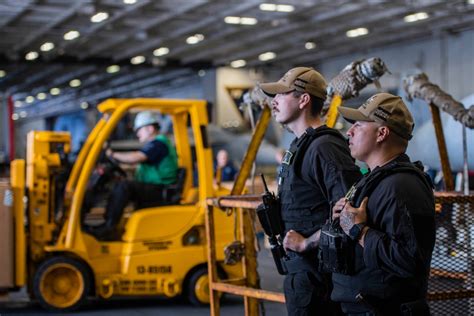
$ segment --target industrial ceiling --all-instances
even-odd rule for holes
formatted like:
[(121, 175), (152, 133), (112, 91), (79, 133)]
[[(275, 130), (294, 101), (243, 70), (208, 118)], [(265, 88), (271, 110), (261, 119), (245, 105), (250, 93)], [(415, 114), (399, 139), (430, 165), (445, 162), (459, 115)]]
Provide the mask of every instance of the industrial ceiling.
[[(137, 93), (146, 94), (146, 89), (157, 84), (171, 85), (181, 78), (195, 75), (198, 69), (228, 65), (234, 67), (275, 67), (286, 68), (290, 65), (316, 65), (325, 59), (349, 53), (363, 52), (376, 47), (459, 32), (474, 27), (474, 0), (360, 0), (302, 0), (298, 1), (234, 0), (159, 0), (2, 0), (0, 4), (0, 91), (24, 103), (30, 94), (33, 98), (27, 103), (46, 102), (58, 103), (60, 98), (51, 98), (53, 88), (67, 85), (69, 89), (81, 89), (80, 95), (96, 95), (96, 99), (119, 95), (133, 96)], [(98, 89), (101, 84), (111, 89), (107, 94)], [(68, 97), (78, 99), (78, 91)], [(67, 99), (67, 93), (59, 96)]]

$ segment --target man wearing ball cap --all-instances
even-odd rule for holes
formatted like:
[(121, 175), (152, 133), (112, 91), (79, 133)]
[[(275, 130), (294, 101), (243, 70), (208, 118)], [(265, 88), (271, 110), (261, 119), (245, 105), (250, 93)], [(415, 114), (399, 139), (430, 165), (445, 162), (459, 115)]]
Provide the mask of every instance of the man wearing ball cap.
[(279, 81), (260, 85), (261, 89), (273, 99), (271, 104), (273, 116), (277, 122), (282, 124), (296, 136), (283, 158), (278, 180), (278, 194), (281, 204), (281, 215), (285, 232), (283, 244), (290, 259), (284, 262), (288, 272), (284, 281), (284, 289), (288, 315), (336, 315), (339, 307), (329, 300), (331, 288), (330, 275), (319, 272), (316, 250), (318, 246), (321, 227), (327, 220), (331, 211), (330, 205), (340, 199), (348, 189), (361, 176), (350, 155), (346, 140), (339, 132), (324, 125), (321, 115), (321, 111), (326, 95), (326, 82), (319, 72), (309, 67), (297, 67), (288, 71)]
[(331, 298), (340, 304), (346, 314), (369, 315), (429, 315), (429, 308), (426, 302), (427, 282), (435, 239), (434, 200), (431, 183), (422, 168), (421, 163), (412, 163), (405, 152), (412, 135), (414, 125), (412, 116), (401, 98), (387, 93), (380, 93), (371, 97), (357, 109), (340, 107), (339, 112), (352, 126), (347, 132), (351, 154), (354, 158), (367, 164), (371, 171), (350, 189), (345, 198), (340, 199), (333, 208), (333, 219), (339, 218), (340, 225), (344, 232), (353, 240), (355, 249), (355, 274), (348, 275), (333, 273), (333, 290)]

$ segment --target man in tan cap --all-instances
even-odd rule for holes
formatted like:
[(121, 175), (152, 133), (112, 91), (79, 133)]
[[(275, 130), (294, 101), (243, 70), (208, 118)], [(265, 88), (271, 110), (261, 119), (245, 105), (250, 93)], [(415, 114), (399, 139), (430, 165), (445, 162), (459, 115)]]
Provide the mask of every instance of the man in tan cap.
[(401, 98), (387, 93), (380, 93), (373, 96), (357, 109), (342, 107), (338, 110), (344, 118), (354, 124), (347, 132), (352, 156), (368, 165), (370, 172), (351, 188), (345, 198), (340, 199), (333, 208), (333, 218), (339, 218), (341, 228), (352, 239), (355, 252), (354, 265), (354, 274), (348, 275), (333, 273), (333, 285), (332, 300), (340, 302), (343, 310), (346, 314), (369, 315), (429, 315), (429, 308), (426, 302), (427, 281), (435, 238), (434, 200), (431, 182), (424, 172), (420, 163), (411, 163), (405, 152), (414, 127), (413, 118)]
[(318, 261), (315, 249), (318, 247), (320, 229), (330, 216), (332, 204), (343, 197), (348, 188), (359, 179), (360, 173), (351, 157), (345, 138), (337, 131), (325, 126), (320, 114), (326, 95), (326, 81), (316, 70), (306, 67), (297, 67), (288, 71), (278, 82), (262, 84), (260, 86), (265, 93), (272, 97), (272, 110), (275, 120), (284, 125), (295, 134), (296, 138), (284, 155), (278, 181), (278, 194), (281, 204), (281, 213), (285, 234), (283, 245), (287, 250), (289, 260), (283, 261), (289, 273), (285, 276), (284, 287), (288, 315), (336, 315), (340, 308), (329, 300), (331, 286), (330, 275), (318, 272)]

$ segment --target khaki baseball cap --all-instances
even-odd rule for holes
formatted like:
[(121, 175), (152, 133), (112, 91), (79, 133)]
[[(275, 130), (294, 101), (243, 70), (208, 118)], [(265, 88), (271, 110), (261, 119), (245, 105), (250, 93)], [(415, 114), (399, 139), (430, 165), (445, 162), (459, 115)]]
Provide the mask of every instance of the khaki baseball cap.
[(345, 119), (351, 123), (359, 121), (377, 122), (389, 127), (394, 132), (401, 137), (408, 140), (412, 139), (412, 133), (414, 126), (413, 118), (401, 97), (386, 93), (378, 93), (369, 98), (368, 100), (357, 109), (345, 107), (339, 107), (338, 111)]
[(280, 80), (276, 82), (260, 84), (260, 88), (269, 96), (273, 97), (277, 94), (286, 93), (293, 91), (305, 92), (324, 100), (326, 99), (326, 92), (327, 84), (323, 76), (318, 72), (312, 68), (308, 67), (297, 67), (289, 70)]

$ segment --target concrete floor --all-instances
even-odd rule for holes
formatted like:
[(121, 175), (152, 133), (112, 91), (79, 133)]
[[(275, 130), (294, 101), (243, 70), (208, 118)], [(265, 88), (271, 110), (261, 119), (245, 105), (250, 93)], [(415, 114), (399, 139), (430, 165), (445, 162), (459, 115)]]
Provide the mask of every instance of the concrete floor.
[[(140, 315), (149, 315), (172, 316), (180, 315), (193, 316), (200, 316), (209, 315), (210, 311), (209, 307), (195, 307), (190, 305), (181, 299), (147, 298), (138, 299), (136, 298), (120, 298), (108, 300), (98, 300), (90, 301), (89, 304), (73, 315), (125, 315), (129, 316)], [(0, 316), (9, 315), (49, 315), (35, 302), (30, 302), (24, 291), (17, 293), (11, 293), (8, 300), (2, 299), (0, 302)], [(274, 265), (273, 260), (269, 251), (262, 247), (258, 257), (258, 270), (260, 274), (262, 288), (268, 290), (282, 292), (283, 277), (278, 274)], [(229, 295), (225, 295), (221, 302), (221, 315), (226, 316), (231, 316), (244, 315), (243, 300), (239, 297)], [(267, 315), (275, 316), (286, 315), (286, 310), (283, 304), (266, 302), (264, 308)]]

